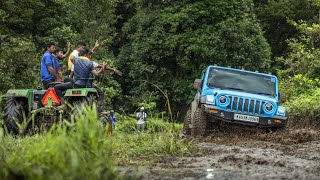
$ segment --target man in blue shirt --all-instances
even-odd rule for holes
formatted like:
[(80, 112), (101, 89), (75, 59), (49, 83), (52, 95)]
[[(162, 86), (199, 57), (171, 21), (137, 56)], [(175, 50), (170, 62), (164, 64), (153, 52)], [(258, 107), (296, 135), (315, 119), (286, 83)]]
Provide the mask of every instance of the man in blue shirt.
[(47, 50), (44, 54), (42, 58), (41, 65), (40, 73), (41, 75), (41, 80), (45, 89), (48, 89), (49, 85), (49, 83), (57, 81), (63, 81), (58, 77), (59, 71), (61, 71), (59, 62), (57, 62), (52, 54), (53, 53), (55, 52), (55, 43), (53, 42), (49, 42), (47, 45)]

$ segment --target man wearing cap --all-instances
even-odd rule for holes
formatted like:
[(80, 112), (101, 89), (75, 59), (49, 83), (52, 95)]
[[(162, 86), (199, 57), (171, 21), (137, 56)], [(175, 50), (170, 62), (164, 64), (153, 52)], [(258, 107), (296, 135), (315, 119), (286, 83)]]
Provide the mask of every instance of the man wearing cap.
[(147, 117), (147, 115), (144, 111), (144, 107), (141, 107), (140, 110), (141, 111), (136, 114), (136, 119), (138, 120), (137, 123), (137, 128), (138, 132), (143, 132), (145, 128), (145, 121)]

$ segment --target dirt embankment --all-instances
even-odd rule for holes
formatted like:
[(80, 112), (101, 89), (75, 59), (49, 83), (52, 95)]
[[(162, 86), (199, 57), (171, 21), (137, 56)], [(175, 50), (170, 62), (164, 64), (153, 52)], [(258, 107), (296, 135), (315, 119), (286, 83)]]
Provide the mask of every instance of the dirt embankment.
[(148, 170), (142, 177), (142, 179), (320, 179), (320, 131), (309, 129), (287, 129), (283, 132), (267, 133), (259, 129), (227, 128), (226, 129), (212, 132), (207, 136), (201, 139), (197, 140), (196, 145), (200, 151), (194, 157), (168, 158), (161, 160), (156, 167)]

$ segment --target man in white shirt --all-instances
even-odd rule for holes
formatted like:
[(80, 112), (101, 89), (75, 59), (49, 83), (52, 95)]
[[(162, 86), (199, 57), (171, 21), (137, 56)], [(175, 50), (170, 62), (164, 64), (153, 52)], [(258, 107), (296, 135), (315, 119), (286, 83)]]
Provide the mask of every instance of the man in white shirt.
[(138, 132), (143, 132), (145, 128), (145, 121), (147, 117), (147, 115), (144, 111), (144, 107), (141, 107), (140, 110), (141, 111), (137, 113), (136, 118), (138, 120), (137, 124), (137, 128)]

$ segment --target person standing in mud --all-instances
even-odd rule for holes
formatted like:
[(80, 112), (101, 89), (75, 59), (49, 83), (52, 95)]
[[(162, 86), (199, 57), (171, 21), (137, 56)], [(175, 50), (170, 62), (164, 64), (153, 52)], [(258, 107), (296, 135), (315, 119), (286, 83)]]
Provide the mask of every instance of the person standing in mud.
[(137, 124), (137, 131), (139, 132), (143, 132), (146, 126), (146, 125), (145, 121), (147, 117), (147, 113), (144, 112), (144, 107), (141, 107), (140, 110), (141, 111), (136, 114)]

